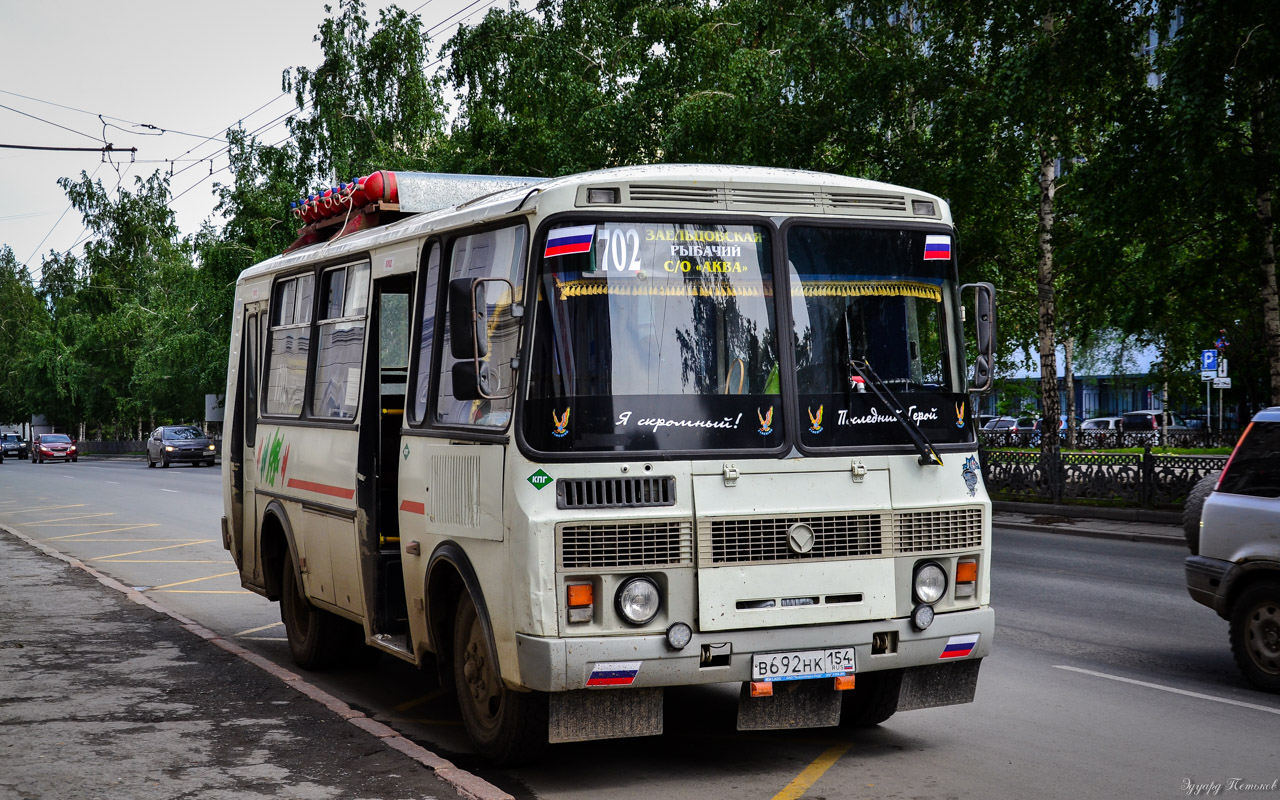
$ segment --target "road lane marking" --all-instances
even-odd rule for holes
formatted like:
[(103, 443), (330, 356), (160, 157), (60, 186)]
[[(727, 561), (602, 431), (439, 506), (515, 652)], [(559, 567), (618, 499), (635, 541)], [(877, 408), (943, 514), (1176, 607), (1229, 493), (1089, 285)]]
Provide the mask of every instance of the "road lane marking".
[[(238, 594), (259, 596), (246, 590), (159, 590), (168, 593), (191, 593), (214, 594)], [(147, 592), (153, 592), (158, 590), (151, 589)]]
[(57, 510), (69, 508), (78, 508), (87, 506), (87, 503), (74, 504), (55, 506), (42, 506), (34, 508), (16, 510), (6, 512), (14, 514)]
[(426, 694), (410, 700), (393, 707), (393, 711), (398, 712), (402, 712), (421, 704), (437, 699), (449, 691), (442, 687)]
[[(70, 539), (88, 536), (93, 536), (108, 533), (120, 532), (142, 528), (158, 527), (159, 523), (149, 523), (97, 531), (93, 531), (56, 537), (45, 538), (44, 541), (56, 541), (64, 539)], [(150, 540), (138, 540), (141, 541), (152, 541)], [(111, 542), (116, 540), (107, 540)]]
[(779, 793), (774, 796), (772, 800), (797, 800), (833, 766), (851, 747), (853, 743), (846, 743), (833, 746), (824, 752)]
[(273, 628), (283, 626), (283, 622), (277, 622), (249, 629), (248, 629), (232, 635), (238, 637), (244, 636)]
[(151, 587), (151, 591), (170, 588), (175, 586), (179, 586), (217, 578), (226, 577), (232, 575), (239, 575), (238, 570), (224, 573), (167, 584)]
[(101, 512), (99, 513), (85, 514), (76, 516), (36, 521), (27, 523), (28, 526), (47, 525), (69, 521), (81, 520), (96, 517), (109, 516), (113, 516), (114, 512)]
[(179, 490), (175, 490), (164, 488), (162, 488), (161, 491), (173, 493), (180, 493)]
[(100, 560), (113, 559), (125, 556), (171, 549), (213, 542), (213, 539), (205, 539), (203, 540), (191, 540), (181, 544), (168, 545), (168, 546), (131, 551), (117, 554), (96, 557), (89, 560)]
[(1280, 709), (1270, 707), (1176, 688), (1103, 673), (1075, 667), (1055, 664), (1055, 668), (1158, 690), (1195, 698), (1262, 711), (1268, 713), (1280, 715)]

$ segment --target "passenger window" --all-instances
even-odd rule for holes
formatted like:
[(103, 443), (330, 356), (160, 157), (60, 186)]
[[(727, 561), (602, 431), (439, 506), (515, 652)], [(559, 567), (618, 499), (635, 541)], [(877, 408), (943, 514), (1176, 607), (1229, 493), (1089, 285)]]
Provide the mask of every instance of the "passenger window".
[(369, 264), (365, 262), (326, 270), (322, 275), (321, 293), (324, 317), (320, 318), (315, 376), (313, 386), (311, 416), (333, 419), (354, 419), (359, 402), (369, 286)]
[(306, 382), (307, 364), (310, 346), (312, 299), (315, 275), (307, 274), (278, 281), (273, 292), (271, 319), (269, 367), (266, 379), (266, 414), (298, 417), (302, 412)]
[[(456, 371), (455, 365), (474, 365), (474, 358), (454, 356), (456, 352), (470, 348), (471, 342), (453, 342), (449, 323), (444, 326), (437, 422), (448, 425), (470, 425), (492, 428), (505, 428), (511, 417), (515, 371), (512, 364), (518, 353), (519, 319), (512, 314), (513, 303), (521, 302), (523, 287), (523, 265), (526, 229), (520, 226), (460, 237), (454, 241), (451, 252), (448, 287), (461, 278), (469, 282), (477, 279), (498, 278), (503, 280), (482, 283), (483, 308), (476, 309), (483, 314), (484, 325), (480, 335), (485, 339), (479, 360), (484, 393), (491, 396), (508, 395), (497, 399), (476, 398), (476, 379), (465, 375), (466, 367)], [(454, 298), (451, 290), (445, 311), (446, 321), (452, 321)], [(455, 386), (454, 381), (461, 379), (471, 384)]]

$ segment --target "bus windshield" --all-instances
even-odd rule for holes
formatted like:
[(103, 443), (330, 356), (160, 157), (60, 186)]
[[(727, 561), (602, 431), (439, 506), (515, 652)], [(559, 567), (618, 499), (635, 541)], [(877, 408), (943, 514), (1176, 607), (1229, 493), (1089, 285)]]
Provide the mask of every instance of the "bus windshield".
[[(947, 330), (956, 324), (944, 299), (952, 297), (955, 288), (950, 236), (913, 229), (866, 227), (824, 227), (794, 225), (786, 236), (797, 387), (801, 409), (801, 444), (811, 447), (847, 447), (908, 442), (901, 424), (879, 396), (885, 390), (932, 442), (972, 441), (961, 374)], [(863, 367), (867, 377), (860, 376), (850, 363)]]
[[(955, 289), (949, 236), (916, 229), (793, 225), (785, 230), (787, 282), (775, 281), (770, 230), (762, 226), (675, 221), (569, 223), (550, 230), (540, 252), (531, 361), (522, 426), (526, 443), (543, 452), (657, 451), (690, 453), (719, 450), (771, 451), (786, 446), (782, 386), (795, 379), (800, 430), (789, 433), (804, 448), (845, 448), (910, 444), (909, 434), (880, 396), (892, 395), (931, 443), (972, 442), (961, 375), (949, 326), (956, 325), (946, 300)], [(777, 299), (789, 300), (794, 370), (780, 372)], [(856, 361), (876, 384), (870, 387), (850, 366)]]
[(677, 222), (612, 222), (552, 227), (543, 246), (538, 277), (533, 349), (523, 433), (530, 444), (543, 451), (628, 450), (772, 449), (782, 444), (771, 240), (767, 229), (748, 225)]

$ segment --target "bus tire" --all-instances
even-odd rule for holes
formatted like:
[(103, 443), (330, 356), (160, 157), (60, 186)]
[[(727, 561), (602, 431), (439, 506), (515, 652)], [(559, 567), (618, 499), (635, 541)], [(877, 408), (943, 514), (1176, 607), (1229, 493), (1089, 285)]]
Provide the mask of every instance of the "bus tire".
[(901, 669), (856, 674), (855, 688), (842, 694), (841, 726), (849, 728), (870, 728), (885, 722), (895, 714), (897, 710), (902, 679)]
[(1229, 635), (1233, 657), (1244, 676), (1255, 686), (1268, 692), (1280, 692), (1280, 581), (1264, 580), (1247, 587), (1233, 603), (1230, 619)]
[(495, 668), (496, 662), (490, 650), (486, 629), (469, 594), (464, 592), (460, 597), (455, 618), (452, 655), (455, 686), (463, 724), (480, 754), (496, 765), (512, 765), (536, 758), (547, 747), (547, 696), (540, 692), (521, 692), (506, 688)]
[(281, 600), (281, 617), (285, 627), (290, 651), (294, 662), (301, 668), (311, 670), (323, 670), (333, 665), (339, 655), (344, 637), (341, 627), (343, 620), (321, 609), (316, 608), (305, 598), (295, 572), (292, 556), (286, 555), (283, 566)]

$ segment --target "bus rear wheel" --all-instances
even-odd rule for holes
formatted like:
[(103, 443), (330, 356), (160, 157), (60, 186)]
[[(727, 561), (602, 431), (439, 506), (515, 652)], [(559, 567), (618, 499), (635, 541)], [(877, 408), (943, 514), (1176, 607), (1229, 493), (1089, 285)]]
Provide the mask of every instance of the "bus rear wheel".
[(311, 605), (304, 595), (296, 575), (292, 556), (285, 556), (282, 578), (281, 613), (292, 657), (296, 664), (303, 669), (322, 670), (332, 665), (337, 659), (344, 639), (341, 624), (343, 620)]
[(480, 754), (498, 765), (512, 765), (536, 758), (547, 746), (547, 696), (540, 692), (521, 692), (506, 688), (496, 669), (496, 660), (491, 651), (484, 621), (480, 617), (470, 596), (464, 593), (458, 605), (453, 636), (453, 668), (457, 697), (464, 726)]

